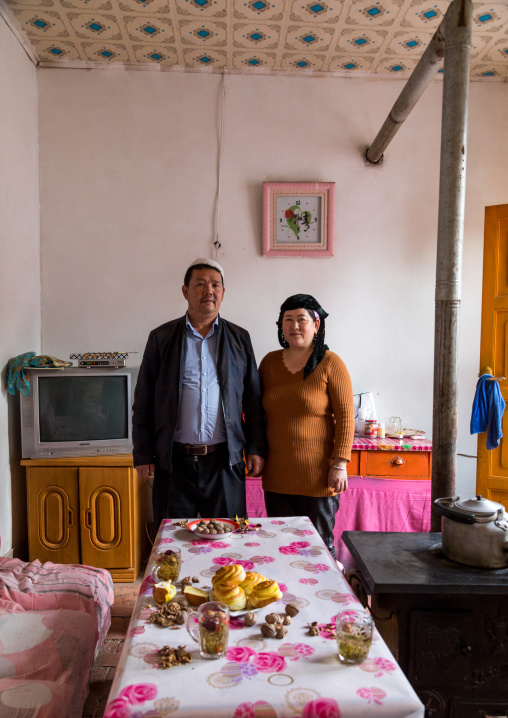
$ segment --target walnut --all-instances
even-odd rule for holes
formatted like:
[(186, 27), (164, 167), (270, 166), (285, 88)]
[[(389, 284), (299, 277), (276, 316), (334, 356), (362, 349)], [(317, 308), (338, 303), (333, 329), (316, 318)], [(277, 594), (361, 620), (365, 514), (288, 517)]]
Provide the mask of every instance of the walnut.
[(181, 611), (176, 614), (176, 615), (174, 619), (176, 624), (182, 625), (185, 623), (186, 619), (186, 612), (182, 611)]
[(189, 576), (185, 576), (181, 581), (181, 585), (182, 587), (191, 585), (192, 583), (191, 577)]
[(284, 626), (289, 625), (293, 622), (292, 621), (291, 618), (287, 615), (286, 615), (282, 617), (282, 622)]
[(285, 611), (288, 616), (293, 617), (297, 615), (298, 615), (299, 611), (298, 607), (293, 603), (288, 603), (285, 607)]
[(183, 597), (176, 600), (175, 602), (179, 604), (182, 610), (186, 611), (189, 610), (189, 604), (186, 598)]
[(284, 638), (287, 634), (287, 628), (286, 628), (283, 626), (279, 626), (276, 631), (276, 638), (280, 639)]
[(176, 649), (168, 646), (165, 646), (158, 651), (160, 658), (159, 668), (168, 669), (173, 666), (182, 665), (191, 662), (192, 658), (191, 654), (186, 651), (186, 646), (180, 646)]
[(169, 617), (161, 616), (157, 616), (153, 622), (163, 627), (168, 627), (172, 625), (173, 623), (172, 619)]
[(267, 624), (271, 624), (280, 623), (281, 621), (280, 617), (278, 614), (274, 613), (270, 613), (265, 616), (265, 620)]
[(319, 631), (317, 621), (308, 624), (308, 628), (307, 635), (311, 636), (315, 636), (319, 635)]
[(244, 615), (244, 622), (245, 626), (252, 626), (256, 624), (257, 622), (257, 615), (253, 612), (249, 612)]
[(276, 629), (274, 625), (268, 624), (263, 624), (261, 627), (261, 632), (263, 636), (268, 637), (274, 637), (276, 634)]
[(192, 582), (195, 583), (199, 583), (200, 579), (196, 576), (195, 576), (193, 577), (192, 578)]

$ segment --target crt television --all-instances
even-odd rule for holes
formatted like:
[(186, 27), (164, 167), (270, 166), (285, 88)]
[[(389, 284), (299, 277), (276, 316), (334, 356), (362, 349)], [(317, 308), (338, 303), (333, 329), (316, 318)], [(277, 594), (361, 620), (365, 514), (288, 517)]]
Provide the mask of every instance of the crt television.
[(31, 390), (29, 396), (20, 393), (22, 458), (47, 458), (123, 454), (132, 452), (132, 416), (131, 412), (133, 393), (137, 370), (124, 368), (120, 369), (109, 368), (105, 369), (68, 367), (63, 369), (29, 368)]

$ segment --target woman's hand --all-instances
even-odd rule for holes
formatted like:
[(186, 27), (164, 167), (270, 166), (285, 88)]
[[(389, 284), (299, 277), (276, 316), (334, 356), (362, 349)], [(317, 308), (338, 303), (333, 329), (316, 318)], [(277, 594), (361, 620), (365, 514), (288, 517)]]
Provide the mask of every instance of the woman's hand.
[(342, 493), (346, 491), (348, 487), (348, 480), (346, 464), (342, 466), (335, 462), (330, 468), (328, 476), (328, 487), (337, 493)]

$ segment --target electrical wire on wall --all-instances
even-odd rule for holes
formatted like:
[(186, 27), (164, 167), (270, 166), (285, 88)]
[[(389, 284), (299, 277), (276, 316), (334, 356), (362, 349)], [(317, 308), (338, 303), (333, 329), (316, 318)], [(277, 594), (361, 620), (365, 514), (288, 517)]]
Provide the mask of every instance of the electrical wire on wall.
[(218, 251), (222, 246), (219, 240), (219, 226), (220, 210), (221, 188), (222, 166), (224, 131), (224, 114), (226, 95), (226, 75), (224, 71), (222, 75), (221, 90), (221, 102), (220, 109), (219, 132), (218, 162), (217, 177), (217, 187), (215, 207), (214, 232), (214, 240), (213, 244), (215, 251), (215, 258), (217, 261)]

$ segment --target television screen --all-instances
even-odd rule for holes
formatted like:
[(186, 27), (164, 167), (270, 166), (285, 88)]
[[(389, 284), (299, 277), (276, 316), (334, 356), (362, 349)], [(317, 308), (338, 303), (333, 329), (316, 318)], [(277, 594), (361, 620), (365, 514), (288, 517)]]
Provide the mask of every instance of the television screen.
[(130, 408), (126, 376), (93, 376), (88, 376), (39, 376), (39, 412), (40, 442), (64, 442), (124, 439), (128, 438), (128, 421)]

